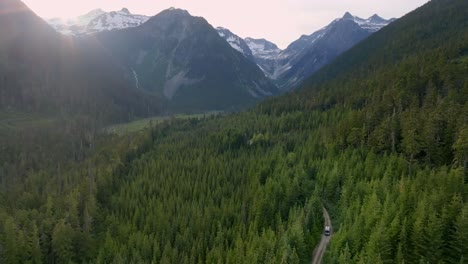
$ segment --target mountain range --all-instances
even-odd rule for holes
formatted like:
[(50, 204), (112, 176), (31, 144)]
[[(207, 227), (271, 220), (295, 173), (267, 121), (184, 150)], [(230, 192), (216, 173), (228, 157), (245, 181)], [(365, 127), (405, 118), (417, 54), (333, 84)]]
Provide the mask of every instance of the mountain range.
[[(272, 82), (282, 91), (287, 91), (296, 87), (308, 76), (329, 63), (340, 54), (383, 27), (394, 21), (394, 19), (387, 20), (377, 15), (364, 19), (346, 12), (343, 17), (336, 19), (325, 27), (309, 35), (304, 35), (292, 43), (284, 50), (279, 49), (274, 43), (264, 39), (244, 38), (240, 37), (226, 28), (218, 27), (216, 29), (220, 37), (224, 38), (232, 48), (242, 54), (248, 60), (255, 63)], [(64, 34), (71, 34), (76, 36), (127, 28), (136, 27), (148, 21), (150, 17), (132, 14), (124, 7), (121, 11), (108, 12), (98, 9), (92, 11), (82, 16), (66, 21), (54, 19), (48, 21), (56, 30)]]
[(197, 111), (238, 109), (269, 96), (293, 89), (299, 86), (305, 78), (329, 63), (342, 53), (393, 21), (393, 19), (387, 20), (375, 15), (365, 19), (354, 16), (347, 12), (343, 17), (336, 19), (325, 27), (309, 35), (303, 35), (283, 50), (273, 43), (265, 39), (243, 38), (225, 28), (219, 27), (215, 29), (203, 18), (191, 16), (187, 11), (173, 8), (164, 11), (153, 17), (132, 14), (128, 9), (124, 8), (119, 11), (107, 12), (97, 9), (76, 18), (67, 20), (52, 19), (47, 22), (57, 31), (65, 35), (73, 35), (89, 41), (97, 41), (118, 64), (127, 82), (137, 90), (163, 98), (168, 111)]
[[(226, 29), (222, 28), (218, 28), (219, 35), (224, 37), (233, 48), (241, 52), (245, 57), (250, 59), (252, 54), (256, 63), (270, 79), (274, 80), (281, 90), (289, 90), (295, 88), (307, 77), (335, 59), (339, 55), (383, 27), (394, 21), (394, 19), (386, 20), (377, 15), (373, 15), (367, 19), (363, 19), (346, 12), (344, 16), (335, 20), (325, 27), (309, 35), (304, 35), (292, 43), (284, 50), (280, 50), (275, 44), (264, 39), (255, 39), (249, 38), (243, 39)], [(249, 47), (250, 51), (246, 49), (242, 47)]]
[[(168, 9), (152, 17), (131, 14), (128, 9), (124, 8), (116, 12), (105, 12), (99, 8), (79, 17), (68, 21), (49, 20), (48, 22), (59, 32), (66, 35), (71, 35), (90, 40), (97, 40), (122, 67), (122, 74), (134, 88), (163, 98), (166, 102), (167, 111), (197, 111), (220, 110), (235, 110), (249, 105), (264, 98), (278, 93), (277, 87), (262, 72), (256, 65), (252, 55), (245, 57), (233, 50), (207, 21), (200, 17), (194, 17), (184, 10), (173, 8)], [(248, 51), (248, 46), (242, 47)]]

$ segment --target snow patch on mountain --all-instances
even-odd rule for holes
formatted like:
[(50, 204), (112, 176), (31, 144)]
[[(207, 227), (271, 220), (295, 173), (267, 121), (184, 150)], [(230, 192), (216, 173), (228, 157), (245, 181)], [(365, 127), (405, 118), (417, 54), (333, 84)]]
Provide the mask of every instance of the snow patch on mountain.
[(269, 41), (264, 39), (260, 39), (246, 38), (245, 41), (246, 43), (250, 49), (254, 57), (264, 59), (271, 59), (277, 57), (281, 51), (276, 45)]
[(91, 21), (87, 26), (86, 31), (89, 33), (98, 32), (107, 30), (124, 29), (122, 28), (135, 27), (141, 25), (149, 19), (149, 17), (141, 15), (134, 15), (129, 12), (128, 9), (123, 9), (120, 11), (115, 12), (115, 11), (103, 14), (97, 17)]
[(225, 39), (232, 48), (236, 50), (242, 54), (247, 58), (253, 60), (253, 57), (252, 52), (244, 40), (240, 37), (236, 35), (229, 30), (225, 28), (221, 27), (217, 27), (216, 29), (218, 33), (219, 36)]
[[(238, 38), (231, 36), (226, 39), (227, 41), (233, 48), (242, 53), (245, 55), (243, 50), (240, 46), (240, 42), (239, 38)], [(221, 34), (220, 35), (221, 37)]]

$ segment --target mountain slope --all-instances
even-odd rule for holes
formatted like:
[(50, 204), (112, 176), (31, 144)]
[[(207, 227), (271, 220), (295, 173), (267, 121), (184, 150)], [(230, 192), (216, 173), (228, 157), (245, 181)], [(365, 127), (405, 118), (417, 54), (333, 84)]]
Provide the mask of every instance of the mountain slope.
[(247, 38), (243, 40), (228, 30), (223, 28), (218, 29), (221, 36), (224, 37), (231, 46), (242, 53), (247, 58), (254, 61), (270, 79), (274, 80), (281, 90), (286, 91), (297, 87), (307, 77), (332, 61), (339, 55), (372, 34), (394, 21), (395, 19), (386, 20), (377, 15), (373, 15), (367, 19), (363, 19), (346, 12), (342, 18), (338, 18), (328, 25), (310, 35), (303, 35), (297, 40), (293, 42), (284, 50), (280, 50), (275, 44), (263, 39), (259, 39)]
[(92, 10), (86, 14), (73, 19), (65, 20), (54, 18), (56, 19), (49, 19), (48, 23), (59, 32), (66, 35), (73, 35), (77, 36), (95, 33), (97, 32), (106, 31), (131, 27), (135, 27), (140, 25), (147, 21), (150, 17), (142, 15), (133, 14), (126, 8), (124, 8), (119, 11), (106, 12), (101, 9)]
[(246, 58), (252, 61), (254, 61), (253, 55), (251, 50), (244, 40), (238, 36), (234, 34), (229, 30), (225, 28), (219, 27), (215, 28), (217, 29), (219, 36), (223, 38), (229, 43), (231, 47), (243, 54)]
[(190, 16), (187, 11), (176, 9), (168, 9), (155, 16), (139, 27), (111, 32), (103, 32), (95, 36), (98, 41), (112, 53), (115, 58), (125, 65), (127, 78), (133, 81), (137, 88), (165, 97), (171, 106), (180, 110), (207, 110), (236, 109), (241, 106), (245, 106), (276, 92), (276, 87), (268, 80), (257, 66), (231, 47), (227, 42), (218, 35), (217, 31), (202, 18)]
[(283, 51), (278, 55), (277, 66), (273, 74), (273, 78), (276, 79), (281, 88), (287, 90), (298, 86), (304, 79), (330, 62), (342, 53), (380, 29), (394, 20), (385, 20), (376, 15), (365, 20), (347, 13), (341, 18), (337, 19), (330, 24), (316, 32), (310, 35), (304, 35), (296, 41), (292, 43)]
[[(308, 78), (299, 90), (281, 99), (271, 99), (272, 104), (285, 105), (289, 101), (295, 103), (288, 106), (294, 109), (343, 109), (357, 115), (344, 122), (337, 133), (341, 138), (333, 138), (345, 147), (356, 143), (352, 140), (361, 140), (381, 151), (400, 151), (416, 158), (427, 158), (431, 163), (444, 164), (454, 158), (451, 148), (455, 142), (454, 131), (464, 130), (468, 115), (466, 105), (468, 76), (466, 75), (468, 50), (467, 19), (468, 9), (464, 9), (468, 4), (461, 0), (438, 0), (430, 3), (412, 12), (376, 33), (341, 55), (335, 60)], [(406, 126), (405, 121), (411, 121), (413, 126), (406, 129), (417, 129), (418, 135), (413, 149), (403, 146), (408, 143), (403, 134)], [(438, 118), (448, 118), (436, 130), (422, 131), (442, 120)], [(435, 156), (433, 147), (445, 149)], [(446, 161), (434, 157), (445, 153)]]
[(15, 0), (2, 0), (0, 4), (0, 75), (0, 108), (21, 111), (35, 111), (60, 113), (91, 114), (101, 119), (127, 119), (133, 114), (137, 115), (153, 113), (156, 107), (155, 98), (146, 96), (136, 91), (120, 77), (120, 68), (115, 65), (98, 44), (92, 41), (80, 41), (64, 37), (60, 35), (19, 1)]
[(275, 44), (269, 41), (264, 39), (260, 39), (246, 38), (245, 42), (250, 49), (255, 61), (259, 67), (263, 70), (268, 77), (272, 78), (276, 65), (277, 58), (281, 51)]
[[(468, 226), (467, 215), (468, 165), (468, 2), (463, 0), (433, 0), (381, 30), (345, 53), (307, 80), (302, 89), (288, 99), (284, 98), (272, 103), (270, 110), (279, 109), (293, 111), (320, 111), (335, 117), (336, 123), (331, 125), (332, 135), (324, 136), (329, 149), (334, 145), (343, 158), (323, 174), (329, 201), (335, 205), (336, 219), (342, 226), (333, 239), (326, 263), (360, 262), (365, 263), (460, 263), (466, 259)], [(386, 162), (387, 166), (379, 166), (379, 162)]]
[[(375, 67), (384, 68), (388, 66), (402, 61), (409, 54), (413, 55), (422, 53), (428, 50), (434, 50), (443, 45), (448, 46), (448, 39), (460, 38), (462, 43), (468, 38), (464, 32), (468, 23), (468, 21), (462, 17), (458, 16), (449, 21), (437, 13), (439, 10), (443, 10), (447, 13), (451, 12), (456, 13), (454, 9), (454, 0), (446, 1), (452, 5), (442, 8), (444, 0), (431, 2), (430, 7), (420, 8), (410, 13), (406, 16), (398, 20), (396, 24), (391, 24), (383, 29), (379, 34), (374, 34), (367, 40), (354, 47), (340, 56), (331, 64), (323, 68), (319, 74), (312, 75), (306, 82), (306, 86), (316, 85), (333, 79), (339, 76), (346, 76), (368, 74), (371, 68)], [(424, 19), (428, 19), (427, 23), (420, 23)], [(375, 49), (372, 53), (366, 52), (371, 49)], [(389, 35), (392, 36), (392, 41), (389, 41)], [(407, 27), (406, 31), (401, 29)], [(426, 12), (424, 12), (418, 10), (422, 9)], [(397, 52), (387, 52), (391, 50)]]

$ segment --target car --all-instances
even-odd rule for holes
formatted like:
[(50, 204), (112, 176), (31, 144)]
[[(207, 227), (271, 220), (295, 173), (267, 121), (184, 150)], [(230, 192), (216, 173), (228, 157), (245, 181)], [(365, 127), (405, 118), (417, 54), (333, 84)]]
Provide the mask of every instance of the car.
[(330, 236), (331, 232), (331, 230), (330, 226), (325, 226), (324, 235), (326, 236)]

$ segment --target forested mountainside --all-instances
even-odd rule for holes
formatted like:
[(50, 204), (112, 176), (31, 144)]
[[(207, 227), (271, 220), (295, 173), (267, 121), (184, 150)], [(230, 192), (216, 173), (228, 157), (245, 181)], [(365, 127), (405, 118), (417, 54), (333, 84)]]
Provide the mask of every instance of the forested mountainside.
[[(450, 164), (454, 156), (450, 154), (458, 132), (462, 131), (466, 122), (467, 75), (466, 70), (468, 37), (466, 33), (468, 21), (465, 17), (465, 12), (458, 11), (456, 1), (434, 1), (429, 4), (413, 12), (392, 24), (342, 56), (306, 81), (302, 90), (283, 98), (272, 99), (271, 103), (281, 112), (282, 107), (292, 107), (298, 110), (306, 108), (331, 109), (342, 106), (348, 108), (352, 116), (339, 125), (336, 138), (343, 147), (359, 145), (363, 142), (371, 145), (380, 152), (391, 151), (401, 151), (412, 157), (426, 159), (427, 163)], [(374, 46), (383, 48), (369, 52)], [(441, 16), (445, 12), (450, 18)], [(422, 23), (425, 19), (431, 22)]]
[[(357, 79), (368, 76), (370, 72), (390, 66), (405, 60), (411, 60), (407, 57), (424, 57), (421, 55), (438, 52), (429, 57), (434, 57), (439, 54), (442, 57), (447, 54), (454, 56), (458, 55), (462, 60), (467, 51), (462, 49), (466, 41), (466, 26), (468, 22), (465, 18), (463, 11), (454, 10), (452, 1), (435, 1), (431, 4), (434, 8), (421, 7), (398, 20), (398, 23), (393, 23), (383, 28), (379, 34), (374, 34), (365, 41), (354, 47), (339, 57), (334, 62), (327, 66), (318, 74), (313, 74), (303, 86), (312, 86), (335, 79), (338, 76), (345, 76), (347, 79), (354, 75)], [(449, 16), (458, 12), (460, 14), (453, 17), (444, 17), (439, 14), (442, 9)], [(421, 23), (424, 19), (427, 23)]]
[(154, 96), (147, 95), (133, 88), (121, 75), (121, 70), (117, 64), (96, 41), (87, 41), (64, 37), (55, 32), (50, 26), (25, 6), (20, 0), (1, 0), (0, 8), (0, 111), (14, 111), (37, 112), (52, 114), (81, 114), (104, 120), (123, 121), (133, 117), (158, 113), (161, 106), (158, 99)]
[[(33, 135), (45, 134), (43, 142), (34, 146), (38, 152), (23, 152), (19, 148), (31, 145), (19, 140), (9, 148), (19, 149), (20, 158), (2, 159), (0, 207), (0, 258), (1, 262), (108, 263), (308, 263), (322, 228), (322, 205), (329, 209), (336, 229), (323, 263), (463, 263), (468, 257), (468, 104), (468, 40), (468, 2), (464, 0), (433, 0), (367, 39), (311, 78), (299, 91), (263, 103), (249, 111), (222, 117), (164, 122), (139, 133), (117, 136), (102, 135), (79, 142), (83, 136), (77, 135), (75, 143), (82, 151), (59, 156), (56, 163), (45, 156), (44, 146), (64, 146), (70, 143), (42, 129)], [(35, 164), (25, 170), (25, 164)]]

